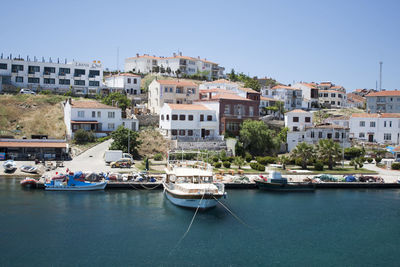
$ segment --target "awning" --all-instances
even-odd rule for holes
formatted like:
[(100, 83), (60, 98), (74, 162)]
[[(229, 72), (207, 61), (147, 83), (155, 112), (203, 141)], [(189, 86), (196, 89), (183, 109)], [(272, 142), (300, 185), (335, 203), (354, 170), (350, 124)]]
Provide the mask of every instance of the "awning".
[(65, 148), (67, 147), (67, 143), (63, 142), (17, 142), (19, 141), (13, 142), (1, 142), (0, 140), (0, 147), (13, 148)]
[(71, 121), (71, 123), (76, 124), (99, 124), (99, 122), (95, 121)]

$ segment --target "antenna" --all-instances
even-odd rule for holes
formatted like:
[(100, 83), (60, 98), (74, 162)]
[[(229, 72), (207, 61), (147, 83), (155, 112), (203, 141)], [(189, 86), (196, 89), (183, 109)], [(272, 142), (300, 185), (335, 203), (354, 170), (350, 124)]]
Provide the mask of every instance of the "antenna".
[(381, 61), (379, 62), (380, 66), (380, 76), (379, 87), (379, 91), (382, 91), (382, 68), (383, 62)]
[(117, 65), (116, 64), (117, 71), (118, 73), (119, 67), (119, 47), (117, 47), (117, 54), (116, 63)]

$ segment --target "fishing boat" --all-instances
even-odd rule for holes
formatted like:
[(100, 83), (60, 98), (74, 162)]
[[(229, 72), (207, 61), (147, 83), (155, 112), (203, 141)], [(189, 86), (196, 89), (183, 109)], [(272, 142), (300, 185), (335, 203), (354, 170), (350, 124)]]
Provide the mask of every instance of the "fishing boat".
[(300, 191), (313, 191), (315, 190), (315, 186), (316, 185), (311, 182), (289, 182), (288, 183), (287, 178), (282, 177), (280, 172), (274, 171), (273, 171), (269, 173), (269, 177), (260, 176), (258, 179), (255, 179), (255, 182), (258, 188), (263, 190), (278, 191), (285, 191), (289, 192)]
[(33, 188), (37, 187), (37, 180), (33, 178), (29, 177), (26, 177), (26, 178), (20, 181), (21, 186), (27, 188)]
[(82, 172), (78, 172), (74, 173), (70, 172), (66, 177), (65, 180), (59, 179), (52, 179), (49, 183), (45, 184), (45, 190), (52, 191), (85, 191), (102, 190), (106, 187), (107, 183), (106, 181), (102, 182), (88, 182), (80, 180), (82, 175)]
[(189, 208), (204, 209), (215, 207), (220, 199), (226, 196), (226, 194), (223, 183), (213, 183), (213, 174), (211, 164), (194, 161), (172, 161), (168, 160), (167, 164), (165, 180), (163, 182), (164, 192), (168, 200), (178, 206)]
[(6, 171), (12, 171), (16, 169), (17, 168), (16, 163), (12, 160), (8, 160), (3, 163), (3, 167), (5, 170)]
[(20, 169), (22, 172), (31, 173), (37, 173), (38, 169), (38, 168), (34, 166), (24, 165), (20, 167)]

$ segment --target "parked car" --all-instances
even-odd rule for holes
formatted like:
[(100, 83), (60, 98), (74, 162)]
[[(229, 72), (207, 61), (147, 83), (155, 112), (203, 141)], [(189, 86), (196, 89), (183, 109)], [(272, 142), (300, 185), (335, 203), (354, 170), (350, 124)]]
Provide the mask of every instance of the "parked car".
[(127, 158), (123, 158), (118, 160), (114, 162), (113, 162), (110, 164), (111, 168), (124, 168), (122, 167), (130, 168), (133, 163), (131, 160), (132, 159)]
[(30, 94), (35, 95), (37, 94), (33, 91), (29, 89), (24, 88), (20, 90), (20, 94)]

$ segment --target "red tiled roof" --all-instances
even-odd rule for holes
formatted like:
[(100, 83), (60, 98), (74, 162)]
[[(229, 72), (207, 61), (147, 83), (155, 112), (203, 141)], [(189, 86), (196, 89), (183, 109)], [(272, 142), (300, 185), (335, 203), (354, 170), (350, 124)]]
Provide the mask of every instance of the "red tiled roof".
[(319, 129), (317, 128), (324, 129), (349, 129), (349, 128), (344, 126), (332, 124), (321, 124), (323, 125), (318, 125), (307, 127), (305, 128), (314, 128)]
[(254, 93), (259, 94), (261, 93), (250, 88), (240, 88), (238, 89), (244, 91), (248, 93)]
[(216, 99), (224, 99), (239, 100), (248, 101), (252, 101), (252, 100), (242, 97), (232, 93), (221, 93), (223, 94), (218, 94), (214, 96), (209, 100)]
[(186, 81), (170, 80), (155, 80), (159, 83), (163, 85), (167, 85), (184, 86), (190, 86), (197, 87), (197, 84), (193, 82)]
[(357, 95), (353, 93), (348, 93), (347, 95), (347, 99), (354, 102), (365, 102), (366, 100), (365, 98), (359, 95)]
[(210, 110), (209, 108), (203, 105), (199, 104), (167, 104), (171, 109), (176, 110)]
[(351, 117), (364, 118), (400, 118), (400, 113), (353, 113), (351, 116)]
[(279, 101), (279, 100), (272, 98), (262, 96), (261, 95), (260, 100), (269, 101)]
[(295, 109), (293, 110), (286, 113), (309, 113), (309, 112), (299, 109)]
[(301, 89), (290, 87), (291, 86), (278, 85), (271, 88), (272, 89), (284, 89), (295, 90), (299, 90)]
[(221, 83), (236, 84), (235, 82), (232, 82), (226, 79), (220, 79), (210, 82), (208, 82), (214, 84)]
[(97, 109), (120, 109), (117, 107), (109, 106), (96, 101), (76, 101), (72, 100), (72, 105), (71, 103), (72, 108), (80, 108)]
[(400, 91), (381, 91), (379, 92), (374, 92), (370, 93), (367, 95), (365, 96), (367, 97), (384, 96), (400, 96)]
[(223, 93), (235, 93), (233, 92), (232, 91), (218, 88), (212, 88), (210, 89), (204, 89), (200, 90), (200, 93), (218, 93), (216, 92)]

